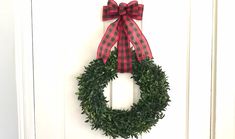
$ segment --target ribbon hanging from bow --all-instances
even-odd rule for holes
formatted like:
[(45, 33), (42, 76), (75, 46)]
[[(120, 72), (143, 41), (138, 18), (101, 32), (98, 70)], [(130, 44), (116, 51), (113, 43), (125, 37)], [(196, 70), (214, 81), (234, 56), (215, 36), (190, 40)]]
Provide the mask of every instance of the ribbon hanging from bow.
[(145, 37), (138, 26), (133, 19), (140, 20), (142, 20), (143, 9), (143, 5), (138, 3), (137, 1), (132, 1), (128, 4), (124, 3), (120, 3), (118, 7), (117, 3), (113, 0), (109, 0), (108, 5), (103, 7), (103, 21), (111, 20), (117, 18), (117, 20), (109, 25), (99, 45), (97, 53), (97, 59), (102, 59), (104, 63), (106, 63), (110, 54), (111, 49), (115, 44), (117, 41), (118, 57), (118, 72), (132, 72), (132, 54), (130, 46), (130, 42), (131, 42), (135, 49), (136, 55), (138, 61), (141, 61), (147, 58), (152, 58), (152, 54), (148, 43)]

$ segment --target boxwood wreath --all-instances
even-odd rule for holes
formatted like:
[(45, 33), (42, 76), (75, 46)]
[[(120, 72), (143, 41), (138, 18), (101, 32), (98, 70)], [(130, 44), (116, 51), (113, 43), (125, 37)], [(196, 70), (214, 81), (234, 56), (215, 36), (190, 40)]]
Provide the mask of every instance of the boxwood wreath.
[(117, 49), (115, 49), (111, 54), (106, 64), (105, 65), (101, 59), (96, 59), (90, 62), (88, 66), (85, 68), (85, 72), (78, 77), (78, 91), (76, 94), (78, 95), (78, 99), (82, 108), (82, 114), (86, 114), (86, 122), (90, 122), (92, 129), (99, 129), (103, 131), (106, 136), (110, 136), (114, 138), (120, 137), (125, 138), (134, 137), (138, 138), (138, 136), (144, 132), (148, 132), (158, 121), (164, 117), (163, 111), (165, 111), (170, 99), (168, 94), (169, 86), (165, 72), (157, 65), (150, 59), (146, 59), (138, 62), (134, 51), (132, 51), (132, 67), (133, 65), (132, 77), (137, 85), (140, 87), (140, 98), (136, 104), (134, 103), (129, 110), (112, 109), (112, 108), (107, 106), (107, 102), (106, 98), (103, 94), (104, 89), (108, 83), (118, 77), (117, 74)]

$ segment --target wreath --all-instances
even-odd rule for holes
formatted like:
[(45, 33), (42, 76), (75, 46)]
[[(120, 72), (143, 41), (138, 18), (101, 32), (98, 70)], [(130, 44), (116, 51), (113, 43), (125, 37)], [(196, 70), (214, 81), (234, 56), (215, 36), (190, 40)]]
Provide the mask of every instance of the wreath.
[[(101, 129), (106, 136), (110, 136), (114, 138), (120, 137), (125, 138), (133, 137), (138, 138), (138, 136), (144, 132), (148, 132), (158, 121), (164, 117), (164, 112), (170, 100), (168, 93), (169, 88), (169, 84), (167, 81), (167, 76), (160, 66), (155, 65), (149, 45), (143, 34), (133, 19), (140, 20), (142, 19), (143, 11), (143, 5), (138, 3), (137, 1), (132, 1), (128, 4), (122, 3), (118, 6), (114, 0), (109, 0), (108, 5), (103, 7), (103, 21), (119, 18), (109, 25), (98, 47), (97, 55), (97, 59), (91, 61), (87, 67), (85, 67), (85, 72), (78, 77), (78, 93), (77, 91), (78, 98), (81, 102), (80, 104), (82, 108), (82, 114), (86, 114), (87, 117), (85, 122), (90, 122), (92, 129)], [(108, 84), (111, 81), (118, 77), (117, 72), (130, 72), (135, 82), (140, 88), (140, 98), (137, 103), (134, 103), (129, 110), (112, 109), (112, 107), (108, 107), (106, 98), (103, 93), (105, 88)], [(117, 41), (117, 47), (112, 52), (111, 49)], [(130, 44), (131, 42), (135, 50), (130, 49)]]
[(103, 130), (105, 135), (113, 137), (113, 138), (120, 137), (124, 138), (135, 137), (137, 138), (140, 134), (144, 132), (148, 132), (158, 121), (164, 117), (163, 111), (164, 111), (170, 100), (167, 92), (169, 89), (169, 85), (167, 81), (167, 77), (165, 73), (160, 66), (155, 65), (153, 61), (149, 59), (143, 60), (142, 62), (138, 62), (134, 54), (135, 52), (133, 51), (132, 63), (133, 69), (132, 77), (136, 83), (140, 88), (140, 98), (137, 103), (132, 105), (130, 110), (125, 110), (113, 109), (107, 106), (107, 102), (108, 102), (103, 94), (104, 89), (110, 81), (114, 80), (117, 76), (117, 49), (115, 49), (111, 54), (106, 64), (104, 64), (102, 60), (98, 59), (93, 60), (86, 68), (85, 66), (85, 72), (78, 77), (78, 86), (79, 86), (77, 95), (79, 100), (81, 101), (82, 113), (87, 115), (87, 120), (84, 122), (90, 122), (92, 129), (99, 129)]

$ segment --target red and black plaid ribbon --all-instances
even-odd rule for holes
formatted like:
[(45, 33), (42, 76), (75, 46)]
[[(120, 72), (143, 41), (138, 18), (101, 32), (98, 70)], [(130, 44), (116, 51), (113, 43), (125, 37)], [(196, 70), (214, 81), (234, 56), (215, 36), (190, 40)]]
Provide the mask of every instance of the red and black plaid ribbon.
[(103, 7), (103, 21), (105, 21), (117, 18), (117, 20), (109, 25), (99, 45), (97, 53), (97, 59), (102, 59), (105, 64), (110, 54), (111, 49), (117, 41), (118, 57), (118, 72), (132, 72), (132, 54), (130, 46), (130, 42), (132, 43), (135, 49), (138, 61), (141, 61), (147, 58), (152, 58), (152, 54), (148, 43), (145, 37), (138, 26), (133, 19), (140, 20), (142, 20), (143, 9), (143, 5), (138, 3), (137, 1), (132, 1), (128, 4), (124, 3), (120, 3), (118, 7), (118, 4), (113, 0), (109, 0), (108, 5)]

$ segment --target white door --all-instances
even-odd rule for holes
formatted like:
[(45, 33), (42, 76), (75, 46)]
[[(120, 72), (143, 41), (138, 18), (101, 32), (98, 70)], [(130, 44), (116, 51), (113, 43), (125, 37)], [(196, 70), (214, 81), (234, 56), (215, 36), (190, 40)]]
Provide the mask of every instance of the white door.
[[(230, 47), (221, 48), (227, 44), (222, 34), (227, 35), (230, 31), (223, 28), (226, 24), (228, 19), (222, 15), (228, 14), (226, 6), (233, 10), (229, 5), (229, 0), (220, 6), (222, 10), (219, 16), (225, 20), (217, 27), (221, 33), (218, 52), (218, 66), (219, 66), (217, 74), (215, 74), (215, 66), (216, 60), (214, 56), (216, 45), (211, 39), (216, 40), (215, 18), (216, 8), (216, 3), (211, 0), (156, 0), (152, 1), (144, 0), (137, 2), (145, 4), (144, 10), (143, 21), (138, 23), (149, 43), (153, 54), (155, 63), (161, 66), (168, 76), (171, 90), (169, 92), (171, 99), (170, 105), (165, 113), (165, 118), (159, 121), (157, 126), (153, 127), (150, 133), (143, 134), (138, 138), (145, 139), (213, 139), (216, 131), (216, 139), (235, 139), (235, 119), (235, 102), (234, 89), (224, 81), (229, 79), (230, 74), (234, 75), (231, 69), (226, 71), (223, 67), (229, 68), (230, 64), (224, 64), (225, 61), (233, 58)], [(75, 93), (77, 90), (77, 82), (76, 77), (84, 71), (84, 67), (95, 58), (98, 45), (106, 28), (111, 22), (102, 22), (102, 6), (107, 4), (107, 0), (98, 1), (96, 0), (32, 0), (32, 8), (33, 56), (33, 78), (34, 82), (33, 86), (34, 93), (35, 135), (36, 139), (108, 139), (111, 137), (105, 137), (101, 131), (93, 131), (85, 121), (85, 116), (81, 114), (81, 109)], [(130, 78), (130, 74), (118, 74), (119, 78), (115, 80), (108, 86), (104, 92), (113, 108), (127, 108), (131, 106), (133, 102), (138, 101), (138, 88)], [(217, 103), (218, 111), (216, 112), (214, 108), (215, 100), (213, 96), (215, 95), (215, 75), (218, 75), (218, 96), (222, 96), (223, 91), (226, 91), (225, 96), (219, 98)], [(215, 129), (215, 115), (217, 115), (218, 125)], [(129, 0), (117, 0), (118, 3), (123, 2), (129, 2)], [(223, 106), (228, 108), (222, 115)], [(234, 42), (230, 42), (230, 46), (234, 46)], [(227, 52), (232, 55), (227, 56)], [(223, 118), (228, 118), (225, 122)], [(227, 24), (231, 27), (233, 24)], [(222, 75), (226, 72), (225, 76)]]

